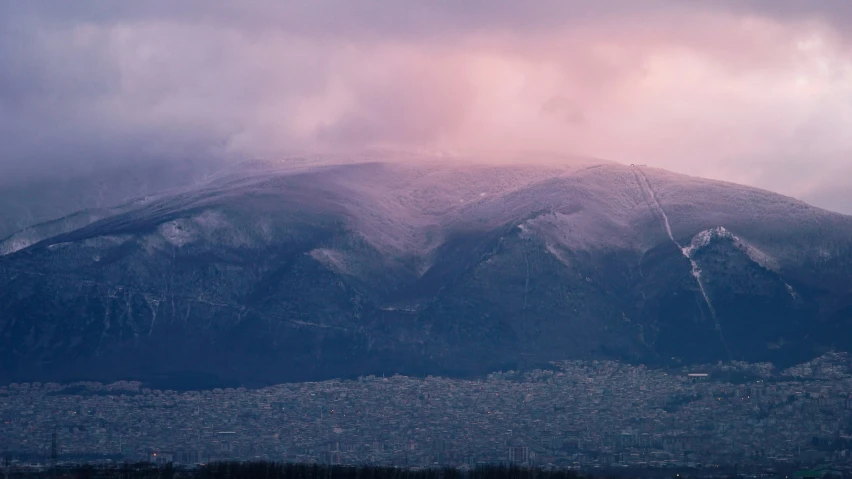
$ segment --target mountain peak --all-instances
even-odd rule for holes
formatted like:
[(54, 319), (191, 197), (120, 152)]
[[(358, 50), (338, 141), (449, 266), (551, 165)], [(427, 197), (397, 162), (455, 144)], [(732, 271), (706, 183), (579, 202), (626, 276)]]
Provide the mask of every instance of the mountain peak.
[(852, 307), (852, 220), (770, 192), (642, 167), (597, 162), (520, 166), (508, 163), (394, 162), (361, 159), (346, 163), (251, 163), (212, 177), (200, 185), (30, 228), (0, 243), (0, 304), (7, 313), (0, 321), (3, 380), (208, 378), (212, 383), (262, 383), (386, 372), (414, 374), (477, 374), (512, 365), (582, 358), (617, 358), (657, 364), (665, 361), (700, 362), (732, 359), (794, 361), (846, 343), (832, 332), (849, 324)]

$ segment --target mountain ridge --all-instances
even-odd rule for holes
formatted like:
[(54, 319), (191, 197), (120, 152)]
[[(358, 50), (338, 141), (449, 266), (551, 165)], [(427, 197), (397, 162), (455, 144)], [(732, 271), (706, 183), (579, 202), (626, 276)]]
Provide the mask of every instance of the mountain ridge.
[(577, 166), (457, 165), (370, 162), (282, 171), (267, 167), (241, 174), (236, 171), (195, 188), (159, 197), (0, 257), (0, 359), (3, 379), (142, 379), (155, 382), (207, 377), (214, 383), (266, 383), (387, 372), (414, 374), (477, 374), (513, 365), (582, 358), (615, 358), (655, 364), (709, 362), (731, 359), (793, 361), (836, 347), (848, 350), (850, 341), (829, 333), (852, 323), (852, 218), (814, 208), (789, 197), (727, 183), (697, 179), (653, 169), (608, 163)]

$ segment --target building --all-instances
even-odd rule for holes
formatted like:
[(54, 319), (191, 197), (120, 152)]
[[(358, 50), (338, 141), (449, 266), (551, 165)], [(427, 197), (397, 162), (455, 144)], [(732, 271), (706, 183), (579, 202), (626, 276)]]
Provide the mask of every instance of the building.
[(517, 464), (521, 464), (528, 463), (530, 459), (530, 455), (529, 448), (525, 446), (510, 446), (508, 452), (508, 459), (510, 463)]

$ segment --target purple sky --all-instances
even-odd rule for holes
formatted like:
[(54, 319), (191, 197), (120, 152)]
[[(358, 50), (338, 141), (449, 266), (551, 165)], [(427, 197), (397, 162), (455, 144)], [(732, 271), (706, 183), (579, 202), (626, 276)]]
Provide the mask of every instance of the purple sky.
[(852, 213), (852, 51), (852, 2), (845, 0), (663, 0), (585, 1), (447, 0), (413, 1), (349, 0), (77, 2), (0, 2), (0, 170), (10, 177), (45, 173), (58, 163), (141, 161), (152, 158), (273, 156), (293, 152), (342, 151), (381, 146), (439, 152), (546, 151), (594, 156), (625, 163), (644, 163), (677, 171), (749, 184), (789, 194), (833, 210)]

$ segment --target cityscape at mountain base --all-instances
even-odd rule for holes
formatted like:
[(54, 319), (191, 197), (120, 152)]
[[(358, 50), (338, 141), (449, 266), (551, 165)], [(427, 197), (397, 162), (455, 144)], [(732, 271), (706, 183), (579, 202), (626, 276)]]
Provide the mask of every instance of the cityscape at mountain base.
[(610, 361), (576, 361), (555, 363), (548, 369), (495, 373), (479, 379), (392, 376), (286, 384), (259, 389), (232, 388), (197, 391), (156, 390), (138, 383), (16, 384), (0, 387), (0, 413), (5, 432), (0, 438), (0, 452), (24, 460), (47, 463), (55, 446), (56, 460), (70, 462), (95, 460), (169, 462), (192, 464), (231, 460), (251, 460), (420, 467), (443, 466), (458, 467), (500, 463), (563, 468), (703, 468), (730, 467), (769, 468), (852, 464), (852, 363), (846, 353), (833, 353), (782, 371), (767, 363), (724, 363), (697, 368), (655, 369)]

